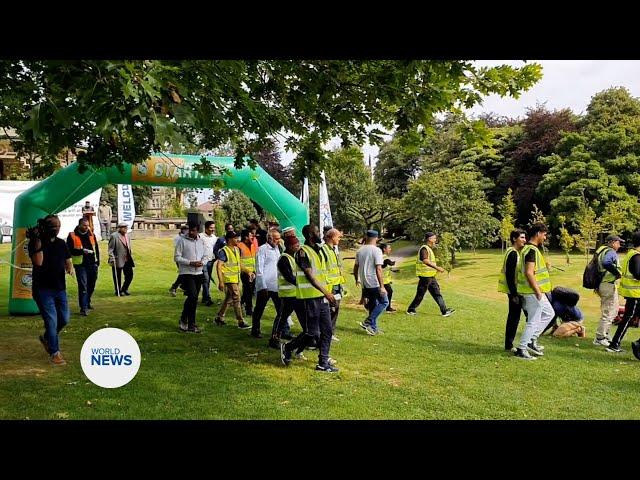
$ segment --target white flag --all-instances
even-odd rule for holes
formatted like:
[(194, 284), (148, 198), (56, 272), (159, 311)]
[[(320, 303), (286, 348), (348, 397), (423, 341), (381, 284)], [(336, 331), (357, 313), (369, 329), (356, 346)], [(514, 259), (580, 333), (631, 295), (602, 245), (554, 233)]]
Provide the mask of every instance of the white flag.
[(321, 182), (319, 192), (319, 229), (322, 233), (325, 226), (329, 226), (333, 227), (333, 224), (329, 201), (325, 175), (324, 171), (322, 171), (320, 177), (321, 175)]
[(127, 223), (130, 231), (133, 227), (135, 215), (135, 207), (131, 184), (118, 184), (118, 224), (122, 222)]
[(304, 204), (307, 209), (309, 208), (309, 192), (308, 179), (306, 176), (304, 179), (303, 189), (300, 197), (300, 201)]

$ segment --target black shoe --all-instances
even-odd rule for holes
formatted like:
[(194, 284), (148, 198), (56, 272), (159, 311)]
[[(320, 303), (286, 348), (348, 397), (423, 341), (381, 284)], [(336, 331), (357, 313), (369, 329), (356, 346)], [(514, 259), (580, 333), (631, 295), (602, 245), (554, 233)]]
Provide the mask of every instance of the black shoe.
[(188, 333), (201, 333), (201, 330), (197, 324), (192, 324), (194, 325), (189, 326), (187, 330)]
[(529, 350), (525, 349), (517, 348), (515, 352), (514, 353), (515, 356), (525, 360), (536, 360), (536, 357), (532, 356), (528, 351)]
[(290, 352), (287, 348), (286, 349), (287, 345), (283, 343), (280, 344), (281, 359), (282, 363), (286, 366), (288, 366), (291, 362), (291, 350)]
[(90, 304), (89, 303), (88, 308), (89, 310), (93, 310), (95, 308)]
[(130, 293), (128, 291), (124, 291), (122, 292), (121, 293), (121, 294), (126, 296), (130, 296)]
[(632, 347), (632, 351), (634, 356), (639, 360), (640, 360), (640, 340), (636, 341), (631, 343)]
[(281, 341), (280, 343), (278, 339), (270, 338), (268, 345), (271, 348), (276, 349), (280, 349)]
[(612, 343), (610, 346), (605, 349), (605, 351), (612, 353), (623, 353), (621, 352), (625, 351), (618, 346), (614, 346)]
[(442, 315), (443, 317), (447, 317), (451, 315), (455, 312), (455, 309), (447, 309)]
[(263, 338), (262, 334), (260, 332), (252, 331), (250, 335), (255, 338)]
[(186, 332), (188, 329), (188, 324), (184, 319), (180, 319), (179, 322), (179, 330), (182, 332)]
[(225, 321), (218, 317), (217, 316), (214, 320), (215, 324), (219, 326), (225, 325), (226, 323)]
[(324, 372), (331, 373), (339, 372), (339, 369), (329, 364), (323, 365), (317, 364), (315, 370)]
[(80, 311), (80, 315), (83, 316), (88, 316), (88, 312), (84, 309), (81, 309)]
[(211, 300), (207, 300), (205, 303), (206, 306), (211, 306), (215, 303)]
[(543, 356), (545, 354), (544, 353), (541, 347), (536, 343), (532, 342), (531, 342), (527, 345), (527, 349), (535, 355), (539, 356)]
[(244, 330), (252, 328), (250, 327), (252, 326), (244, 322), (242, 322), (238, 324), (238, 328)]

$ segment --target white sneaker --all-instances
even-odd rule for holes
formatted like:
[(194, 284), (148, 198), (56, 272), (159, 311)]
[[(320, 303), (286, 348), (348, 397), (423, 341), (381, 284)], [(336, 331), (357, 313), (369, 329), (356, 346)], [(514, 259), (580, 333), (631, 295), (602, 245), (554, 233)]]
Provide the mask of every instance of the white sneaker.
[(340, 341), (339, 338), (334, 335), (332, 337), (332, 342), (338, 342)]
[(337, 365), (337, 361), (335, 359), (331, 358), (330, 359), (329, 357), (328, 362), (331, 366), (333, 366)]
[(305, 353), (301, 352), (299, 353), (295, 353), (295, 358), (299, 360), (307, 360), (307, 357), (303, 354)]
[(609, 347), (610, 343), (610, 342), (606, 337), (601, 339), (595, 338), (592, 344), (600, 346)]

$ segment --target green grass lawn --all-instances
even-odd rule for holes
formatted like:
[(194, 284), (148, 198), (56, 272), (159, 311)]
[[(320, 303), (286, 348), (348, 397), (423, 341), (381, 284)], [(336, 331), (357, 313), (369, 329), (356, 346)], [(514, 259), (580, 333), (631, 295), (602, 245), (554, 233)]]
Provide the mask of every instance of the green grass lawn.
[[(534, 362), (524, 362), (502, 351), (507, 297), (496, 291), (497, 273), (502, 262), (499, 250), (459, 254), (459, 268), (439, 279), (446, 302), (458, 311), (451, 317), (442, 319), (432, 298), (426, 297), (414, 318), (403, 314), (415, 291), (413, 258), (407, 259), (394, 279), (394, 305), (400, 312), (380, 317), (385, 334), (371, 338), (357, 325), (365, 316), (350, 275), (347, 288), (351, 294), (344, 300), (337, 333), (341, 341), (332, 345), (331, 356), (339, 361), (340, 374), (327, 374), (314, 371), (316, 352), (307, 352), (308, 361), (296, 361), (287, 369), (280, 363), (279, 352), (266, 347), (267, 338), (256, 340), (230, 323), (223, 328), (211, 325), (217, 307), (198, 306), (198, 323), (205, 329), (201, 335), (178, 333), (177, 322), (184, 297), (171, 298), (167, 291), (176, 275), (169, 238), (135, 241), (136, 267), (130, 297), (114, 298), (109, 267), (103, 264), (93, 302), (96, 309), (87, 317), (79, 317), (75, 280), (67, 277), (72, 319), (61, 337), (61, 349), (69, 365), (53, 368), (37, 339), (42, 329), (41, 317), (7, 317), (9, 267), (0, 265), (0, 305), (2, 329), (0, 336), (0, 419), (639, 419), (640, 363), (631, 355), (629, 342), (638, 338), (638, 329), (631, 329), (623, 344), (626, 353), (615, 355), (591, 344), (597, 323), (599, 304), (595, 295), (579, 287), (585, 259), (576, 255), (564, 273), (553, 270), (553, 284), (577, 288), (583, 296), (579, 304), (586, 315), (587, 338), (542, 338), (546, 355)], [(79, 355), (84, 340), (95, 330), (107, 326), (125, 329), (138, 340), (143, 362), (135, 379), (120, 389), (103, 389), (90, 383), (80, 368)], [(270, 304), (263, 318), (263, 333), (269, 329), (275, 312)], [(551, 254), (552, 263), (565, 268), (563, 256)], [(8, 260), (10, 246), (0, 244), (0, 257)], [(349, 272), (353, 261), (346, 261)]]

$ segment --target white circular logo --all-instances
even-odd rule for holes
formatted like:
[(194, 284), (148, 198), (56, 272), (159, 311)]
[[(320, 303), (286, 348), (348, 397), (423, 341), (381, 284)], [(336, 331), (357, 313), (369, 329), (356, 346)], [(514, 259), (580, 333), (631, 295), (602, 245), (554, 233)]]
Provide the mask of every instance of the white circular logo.
[(116, 328), (104, 328), (95, 332), (86, 339), (81, 350), (81, 366), (86, 376), (95, 384), (104, 388), (117, 388), (127, 384), (136, 376), (141, 362), (141, 354), (136, 340), (126, 331)]

